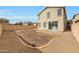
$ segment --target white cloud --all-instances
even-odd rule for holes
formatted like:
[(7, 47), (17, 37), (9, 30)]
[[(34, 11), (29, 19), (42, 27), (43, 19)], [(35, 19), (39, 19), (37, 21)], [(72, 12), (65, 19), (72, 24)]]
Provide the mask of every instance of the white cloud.
[(0, 13), (11, 12), (13, 12), (13, 10), (0, 10)]
[(22, 19), (27, 19), (27, 18), (31, 19), (32, 18), (33, 19), (37, 17), (34, 16), (0, 16), (0, 18), (3, 17), (1, 18), (6, 18), (13, 19), (11, 18)]
[(6, 15), (17, 14), (21, 14), (19, 15), (24, 14), (31, 14), (31, 12), (23, 12), (25, 11), (20, 12), (15, 10), (0, 10), (0, 15)]

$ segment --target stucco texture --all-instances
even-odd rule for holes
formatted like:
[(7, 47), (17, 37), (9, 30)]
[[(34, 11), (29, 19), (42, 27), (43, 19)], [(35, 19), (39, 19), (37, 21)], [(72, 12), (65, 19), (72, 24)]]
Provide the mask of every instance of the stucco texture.
[[(41, 14), (37, 17), (41, 19), (38, 20), (38, 24), (40, 21), (41, 25), (41, 27), (39, 27), (39, 25), (38, 25), (38, 29), (49, 30), (48, 22), (51, 21), (58, 21), (58, 31), (64, 31), (64, 27), (66, 24), (66, 19), (65, 15), (64, 10), (65, 9), (61, 8), (62, 15), (61, 16), (57, 16), (57, 10), (61, 7), (57, 8), (48, 8), (41, 13)], [(47, 18), (47, 12), (50, 12), (50, 18)], [(46, 28), (43, 27), (43, 23), (46, 22)]]

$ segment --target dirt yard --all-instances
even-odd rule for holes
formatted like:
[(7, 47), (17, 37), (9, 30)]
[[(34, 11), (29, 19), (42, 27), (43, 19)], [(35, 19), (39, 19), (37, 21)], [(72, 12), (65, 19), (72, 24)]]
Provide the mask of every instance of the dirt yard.
[(34, 47), (38, 47), (48, 44), (46, 43), (50, 43), (49, 42), (54, 36), (55, 35), (50, 35), (46, 33), (40, 32), (35, 31), (37, 30), (18, 30), (20, 31), (15, 31), (15, 33), (21, 37), (26, 41), (30, 43), (29, 44), (33, 46)]
[(25, 52), (29, 53), (28, 52), (30, 53), (35, 52), (35, 53), (39, 52), (37, 53), (42, 52), (38, 49), (32, 49), (28, 47), (23, 45), (15, 35), (10, 31), (3, 31), (2, 35), (0, 39), (0, 52), (13, 52), (17, 53), (18, 52), (22, 52), (27, 53)]
[(59, 53), (57, 52), (61, 53), (65, 53), (63, 52), (68, 53), (73, 52), (77, 53), (75, 52), (79, 53), (79, 43), (75, 38), (72, 33), (73, 32), (68, 31), (68, 32), (57, 33), (55, 34), (60, 34), (58, 36), (54, 38), (51, 44), (47, 47), (40, 49), (42, 52), (46, 52), (50, 53), (48, 52), (52, 53), (50, 52)]
[[(18, 37), (16, 35), (15, 36), (13, 32), (16, 32), (14, 31), (3, 31), (2, 35), (0, 39), (0, 52), (32, 52), (30, 53), (36, 52), (34, 53), (39, 52), (37, 53), (42, 52), (47, 53), (56, 52), (54, 53), (61, 52), (59, 53), (65, 52), (69, 52), (67, 53), (72, 52), (79, 52), (79, 43), (78, 42), (73, 35), (72, 32), (68, 31), (70, 32), (64, 32), (52, 33), (58, 36), (56, 36), (56, 37), (51, 40), (53, 40), (50, 45), (49, 45), (45, 47), (40, 49), (36, 49), (30, 48), (24, 45), (20, 42)], [(41, 44), (46, 44), (48, 40), (49, 42), (50, 39), (48, 38), (51, 38), (50, 35), (43, 33), (37, 33), (36, 31), (30, 32), (32, 31), (27, 31), (21, 30), (23, 31), (15, 31), (19, 34), (18, 35), (22, 36), (22, 38), (33, 44), (37, 44), (35, 45), (40, 46), (40, 44), (43, 45)], [(52, 36), (54, 37), (53, 34)]]

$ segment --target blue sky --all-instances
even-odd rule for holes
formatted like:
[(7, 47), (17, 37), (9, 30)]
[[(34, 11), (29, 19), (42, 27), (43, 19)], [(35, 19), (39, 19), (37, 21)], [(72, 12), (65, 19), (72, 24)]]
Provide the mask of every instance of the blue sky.
[[(37, 15), (40, 11), (44, 9), (46, 7), (40, 6), (0, 6), (0, 17), (2, 17), (6, 18), (10, 20), (10, 23), (14, 23), (22, 21), (24, 22), (27, 21), (37, 22)], [(72, 19), (74, 17), (72, 16), (76, 14), (79, 13), (79, 7), (77, 6), (71, 6), (73, 7), (69, 6), (66, 6), (66, 11), (67, 17), (68, 19)]]
[(79, 6), (66, 6), (66, 13), (68, 20), (72, 19), (75, 14), (79, 14)]

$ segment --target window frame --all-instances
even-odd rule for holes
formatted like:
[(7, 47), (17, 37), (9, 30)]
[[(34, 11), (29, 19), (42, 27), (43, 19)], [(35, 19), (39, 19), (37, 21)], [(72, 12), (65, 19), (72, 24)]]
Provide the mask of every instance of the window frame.
[(50, 18), (50, 12), (47, 12), (47, 18)]
[(58, 10), (57, 8), (57, 16), (61, 16), (62, 15), (62, 11), (60, 7)]

